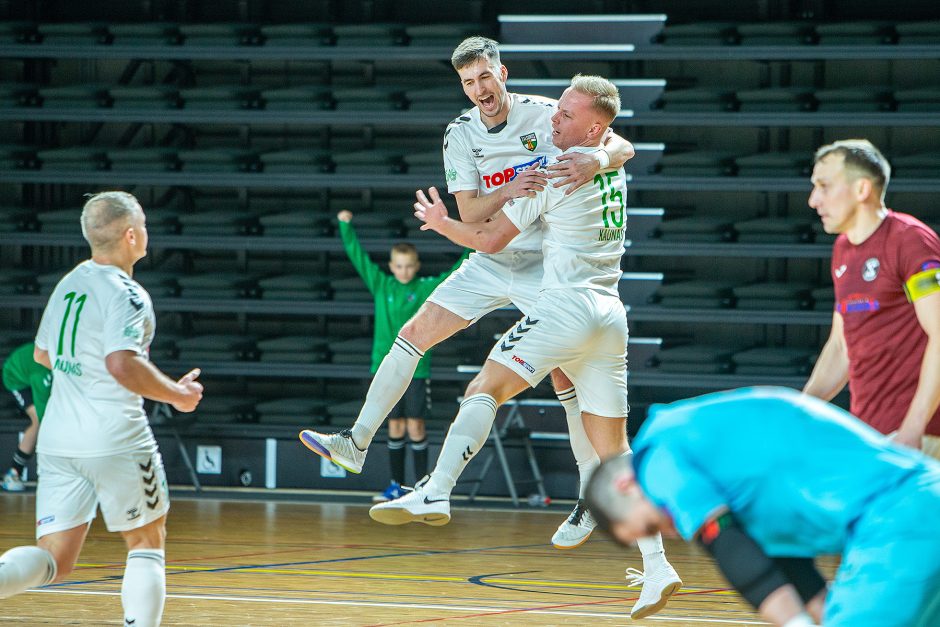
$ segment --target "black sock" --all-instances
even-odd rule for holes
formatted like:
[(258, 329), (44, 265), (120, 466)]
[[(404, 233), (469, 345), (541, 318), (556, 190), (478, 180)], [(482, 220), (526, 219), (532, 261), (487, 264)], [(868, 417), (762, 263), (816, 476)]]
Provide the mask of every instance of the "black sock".
[(17, 448), (13, 456), (13, 460), (11, 466), (14, 470), (16, 470), (19, 476), (22, 476), (24, 468), (32, 457), (32, 454), (24, 453), (21, 449)]
[(404, 484), (405, 464), (405, 442), (404, 437), (400, 438), (396, 438), (388, 437), (388, 444), (391, 475), (392, 480), (400, 484)]
[(413, 459), (416, 477), (416, 481), (427, 475), (428, 463), (428, 441), (426, 437), (418, 442), (411, 442), (410, 445), (413, 455)]

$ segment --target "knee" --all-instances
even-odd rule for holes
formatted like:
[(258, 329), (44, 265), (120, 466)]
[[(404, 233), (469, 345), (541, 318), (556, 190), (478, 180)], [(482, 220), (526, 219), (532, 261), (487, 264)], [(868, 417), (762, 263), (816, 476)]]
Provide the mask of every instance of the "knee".
[(165, 517), (159, 520), (133, 531), (124, 533), (125, 542), (129, 551), (140, 549), (163, 549), (165, 546), (166, 536)]
[(75, 562), (61, 556), (53, 555), (56, 563), (56, 575), (51, 583), (59, 583), (73, 573), (75, 565)]
[(389, 420), (388, 425), (388, 431), (389, 437), (395, 439), (402, 438), (405, 433), (405, 420), (400, 418), (394, 418)]
[(399, 332), (400, 336), (422, 351), (428, 350), (428, 330), (427, 317), (422, 308), (410, 319), (405, 324)]
[(411, 441), (416, 442), (423, 440), (426, 435), (426, 429), (424, 420), (420, 419), (408, 420), (408, 434)]
[(554, 369), (550, 375), (553, 386), (556, 391), (563, 391), (573, 387), (573, 382), (559, 369)]

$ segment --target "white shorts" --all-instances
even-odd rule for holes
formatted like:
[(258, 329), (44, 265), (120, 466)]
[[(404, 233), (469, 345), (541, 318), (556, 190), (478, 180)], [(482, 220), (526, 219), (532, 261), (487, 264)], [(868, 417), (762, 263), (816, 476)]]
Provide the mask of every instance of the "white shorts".
[(127, 531), (142, 527), (165, 515), (169, 509), (168, 491), (162, 458), (159, 452), (142, 451), (124, 453), (105, 457), (75, 458), (38, 454), (38, 478), (36, 502), (37, 538), (83, 525), (93, 521), (99, 504), (108, 532)]
[(467, 260), (439, 286), (435, 289), (427, 300), (447, 309), (472, 324), (493, 310), (512, 304), (524, 313), (531, 312), (538, 298), (543, 274), (543, 258), (540, 251), (522, 251), (491, 254), (472, 253)]
[(589, 289), (554, 290), (543, 291), (531, 314), (524, 317), (503, 336), (492, 349), (488, 358), (510, 368), (534, 387), (554, 368), (560, 367), (576, 386), (580, 410), (600, 416), (615, 418), (628, 416), (626, 373), (626, 352), (628, 333), (625, 309), (619, 298)]

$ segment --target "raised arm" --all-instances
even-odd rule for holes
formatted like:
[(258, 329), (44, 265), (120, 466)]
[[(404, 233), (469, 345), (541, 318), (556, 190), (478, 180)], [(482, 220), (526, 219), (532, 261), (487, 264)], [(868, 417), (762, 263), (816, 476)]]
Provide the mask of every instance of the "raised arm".
[(375, 293), (377, 286), (381, 283), (385, 276), (377, 264), (372, 261), (361, 245), (351, 223), (353, 216), (352, 212), (344, 210), (338, 213), (339, 230), (344, 249), (352, 264), (366, 285), (370, 292)]
[(819, 356), (812, 372), (803, 389), (803, 393), (828, 401), (835, 397), (845, 386), (848, 382), (849, 370), (849, 360), (844, 335), (843, 319), (838, 312), (834, 312), (830, 335)]
[(447, 210), (436, 188), (432, 187), (429, 189), (430, 201), (421, 189), (416, 192), (415, 216), (424, 223), (420, 229), (435, 231), (457, 244), (483, 252), (494, 253), (503, 249), (520, 231), (502, 212), (496, 214), (491, 220), (475, 222), (462, 222), (449, 218)]

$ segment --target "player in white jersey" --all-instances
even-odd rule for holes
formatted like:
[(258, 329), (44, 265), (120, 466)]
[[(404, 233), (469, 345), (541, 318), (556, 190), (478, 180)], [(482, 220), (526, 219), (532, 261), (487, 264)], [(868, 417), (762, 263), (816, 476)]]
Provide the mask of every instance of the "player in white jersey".
[[(572, 191), (592, 178), (602, 166), (622, 166), (633, 154), (632, 144), (609, 132), (604, 138), (604, 150), (592, 156), (576, 152), (560, 156), (561, 151), (552, 143), (551, 119), (557, 103), (551, 99), (509, 93), (506, 88), (507, 70), (500, 62), (497, 42), (483, 37), (470, 37), (455, 49), (451, 62), (458, 73), (465, 93), (476, 106), (450, 123), (444, 135), (443, 154), (448, 189), (455, 196), (462, 219), (472, 222), (488, 219), (510, 199), (532, 195), (547, 185), (549, 176), (557, 177), (554, 186)], [(541, 227), (536, 224), (524, 230), (504, 250), (494, 254), (475, 253), (431, 295), (419, 312), (401, 330), (395, 344), (376, 373), (359, 416), (353, 428), (331, 435), (304, 430), (299, 436), (308, 448), (355, 473), (360, 473), (370, 441), (393, 406), (401, 398), (423, 353), (493, 310), (513, 303), (524, 313), (530, 312), (536, 300), (542, 276)], [(582, 491), (599, 460), (583, 429), (575, 386), (560, 370), (552, 373), (553, 384), (567, 416), (571, 445), (578, 466)], [(573, 548), (585, 542), (596, 524), (580, 500), (572, 513), (560, 526), (551, 540), (557, 548)], [(559, 160), (545, 172), (539, 168), (555, 157)]]
[[(480, 374), (469, 385), (457, 416), (445, 440), (437, 465), (427, 481), (405, 496), (373, 507), (369, 513), (375, 520), (388, 524), (415, 522), (441, 526), (450, 520), (449, 497), (462, 470), (485, 442), (499, 406), (527, 388), (536, 386), (552, 369), (562, 367), (578, 389), (585, 431), (601, 459), (630, 454), (626, 436), (627, 396), (626, 377), (627, 317), (619, 295), (620, 261), (624, 251), (626, 176), (623, 170), (607, 168), (596, 175), (591, 183), (568, 195), (550, 186), (532, 198), (510, 200), (499, 214), (485, 222), (469, 223), (450, 219), (436, 189), (430, 188), (431, 201), (419, 190), (415, 216), (427, 223), (421, 228), (435, 230), (456, 243), (487, 252), (499, 251), (532, 224), (544, 224), (544, 275), (538, 300), (534, 307), (495, 344)], [(600, 138), (620, 108), (616, 87), (604, 78), (577, 75), (563, 95), (552, 119), (556, 146), (587, 153), (597, 151)], [(631, 616), (638, 619), (660, 610), (682, 583), (665, 557), (659, 534), (639, 539), (645, 573), (637, 573), (633, 580), (644, 585)]]
[(169, 403), (181, 411), (193, 412), (202, 396), (202, 386), (195, 380), (200, 371), (193, 370), (178, 381), (171, 380), (149, 362), (148, 351), (156, 329), (151, 297), (132, 277), (134, 263), (145, 256), (148, 240), (143, 210), (132, 195), (122, 192), (104, 192), (89, 198), (82, 211), (81, 228), (91, 247), (91, 258), (75, 267), (57, 284), (44, 311), (35, 342), (35, 360), (53, 370), (54, 387), (38, 435), (37, 546), (15, 547), (0, 556), (0, 598), (61, 580), (71, 573), (99, 505), (109, 531), (122, 533), (129, 551), (121, 591), (126, 626), (149, 627), (160, 625), (165, 597), (164, 540), (169, 503), (163, 463), (143, 407), (143, 398)]

